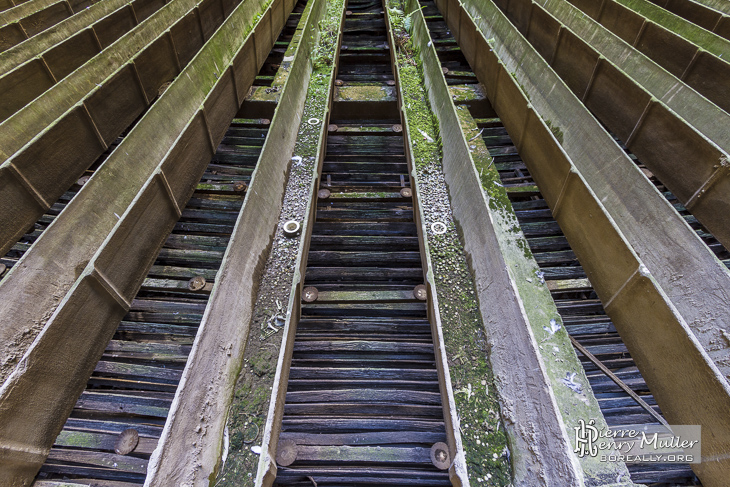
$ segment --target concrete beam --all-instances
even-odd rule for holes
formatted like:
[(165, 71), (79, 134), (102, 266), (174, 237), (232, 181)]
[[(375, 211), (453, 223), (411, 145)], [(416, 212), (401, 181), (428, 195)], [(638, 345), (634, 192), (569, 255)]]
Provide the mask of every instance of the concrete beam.
[[(278, 467), (276, 463), (276, 453), (281, 427), (291, 360), (294, 344), (297, 324), (301, 315), (301, 297), (313, 224), (315, 219), (317, 191), (325, 150), (326, 132), (333, 100), (335, 75), (337, 71), (336, 55), (340, 47), (342, 35), (342, 26), (345, 14), (344, 0), (328, 2), (324, 23), (330, 25), (333, 31), (338, 33), (332, 49), (333, 62), (329, 68), (317, 76), (316, 82), (320, 85), (314, 100), (308, 99), (316, 107), (322, 107), (320, 113), (314, 112), (320, 121), (319, 125), (311, 125), (306, 121), (301, 121), (296, 133), (314, 139), (301, 149), (298, 157), (314, 157), (314, 163), (309, 191), (310, 198), (306, 202), (306, 206), (301, 224), (301, 232), (288, 303), (276, 371), (271, 388), (272, 392), (262, 437), (261, 452), (254, 483), (258, 487), (270, 487), (275, 480)], [(314, 83), (310, 77), (310, 84)]]
[(440, 0), (436, 1), (473, 69), (486, 88), (488, 96), (521, 154), (592, 283), (670, 423), (703, 425), (703, 464), (694, 467), (705, 485), (722, 485), (730, 467), (730, 418), (724, 413), (730, 405), (730, 386), (725, 376), (729, 370), (728, 347), (722, 337), (727, 333), (730, 274), (595, 120), (496, 6), (491, 2)]
[[(430, 324), (438, 375), (445, 430), (449, 452), (449, 458), (453, 459), (449, 468), (449, 479), (454, 487), (469, 487), (469, 477), (460, 428), (460, 420), (455, 401), (445, 343), (437, 290), (427, 233), (422, 194), (423, 190), (419, 183), (415, 166), (426, 161), (418, 159), (418, 152), (415, 147), (414, 140), (419, 121), (414, 118), (409, 119), (408, 112), (404, 106), (409, 101), (401, 81), (401, 63), (396, 56), (396, 49), (392, 47), (389, 51), (396, 82), (399, 117), (402, 122), (405, 150), (409, 171), (411, 175), (411, 186), (413, 190), (414, 220), (418, 231), (421, 260), (424, 264), (424, 279), (427, 289), (427, 316)], [(393, 30), (395, 25), (391, 22), (388, 8), (383, 10), (388, 31), (389, 46), (397, 46)], [(416, 3), (413, 7), (421, 15), (420, 6)], [(422, 114), (430, 118), (434, 113)], [(422, 18), (423, 26), (426, 22)]]
[(730, 5), (725, 1), (723, 6), (717, 5), (712, 5), (712, 0), (651, 0), (657, 5), (667, 10), (704, 29), (714, 33), (726, 39), (730, 39)]
[[(161, 86), (175, 78), (223, 21), (238, 0), (173, 0), (109, 47), (59, 82), (54, 79), (41, 59), (33, 61), (38, 77), (46, 76), (45, 82), (33, 77), (33, 82), (16, 85), (20, 90), (41, 91), (40, 96), (0, 124), (0, 254), (4, 254), (17, 240), (84, 172), (109, 146), (130, 125), (156, 100)], [(87, 30), (86, 35), (92, 43), (93, 33)]]
[[(501, 0), (496, 2), (514, 24), (590, 111), (631, 150), (705, 227), (723, 244), (730, 247), (730, 152), (730, 134), (725, 128), (730, 125), (730, 114), (719, 109), (594, 21), (586, 17), (564, 0), (544, 0), (544, 6), (530, 0)], [(633, 79), (630, 72), (640, 77), (649, 87)], [(562, 22), (565, 17), (575, 31)]]
[[(266, 259), (266, 252), (275, 233), (286, 186), (287, 170), (298, 132), (291, 128), (299, 126), (311, 71), (310, 55), (319, 30), (319, 23), (326, 5), (325, 0), (313, 0), (308, 3), (273, 85), (281, 87), (280, 98), (252, 180), (216, 280), (158, 446), (150, 460), (146, 486), (205, 485), (220, 467), (224, 431), (227, 415), (248, 336), (252, 310), (257, 291), (255, 281)], [(192, 442), (196, 445), (194, 459), (189, 454)], [(290, 0), (286, 10), (290, 12), (295, 0)]]
[(4, 11), (22, 3), (23, 3), (24, 0), (0, 0), (0, 12)]
[(13, 323), (13, 330), (3, 329), (3, 333), (27, 331), (35, 338), (31, 346), (20, 340), (22, 358), (0, 389), (0, 476), (4, 485), (26, 485), (37, 472), (119, 322), (128, 309), (145, 276), (209, 162), (266, 56), (285, 21), (283, 0), (243, 1), (115, 151), (0, 285), (3, 298), (2, 324)]
[(730, 112), (730, 85), (726, 82), (730, 75), (730, 41), (705, 30), (645, 0), (607, 0), (603, 2), (596, 2), (592, 0), (568, 0), (574, 5), (617, 35), (712, 101), (724, 110)]
[(730, 15), (730, 4), (724, 0), (694, 0), (698, 3), (723, 13)]
[[(476, 124), (467, 109), (456, 109), (418, 2), (410, 0), (408, 10), (412, 13), (412, 40), (419, 49), (431, 107), (438, 118), (443, 150), (443, 166), (454, 216), (458, 223), (477, 286), (479, 303), (490, 345), (490, 357), (499, 390), (505, 427), (509, 433), (515, 486), (600, 485), (631, 485), (628, 471), (623, 463), (602, 462), (588, 456), (581, 458), (574, 454), (574, 431), (579, 419), (595, 421), (598, 428), (608, 428), (547, 286), (535, 277), (539, 267), (533, 257), (526, 256), (527, 241), (517, 225), (517, 218), (491, 158), (481, 138), (468, 141), (465, 134), (478, 132)], [(565, 386), (561, 379), (574, 372), (576, 381), (584, 387), (580, 396)], [(551, 319), (560, 327), (557, 332), (552, 332)]]
[[(106, 0), (97, 3), (24, 42), (0, 53), (0, 76), (5, 76), (9, 72), (39, 56), (43, 56), (55, 47), (63, 44), (81, 31), (95, 24), (98, 26), (94, 31), (102, 48), (106, 47), (140, 21), (134, 7), (145, 0)], [(123, 14), (126, 13), (127, 22)]]
[(72, 16), (75, 12), (68, 0), (30, 0), (0, 13), (0, 52), (5, 50), (28, 39), (67, 18)]

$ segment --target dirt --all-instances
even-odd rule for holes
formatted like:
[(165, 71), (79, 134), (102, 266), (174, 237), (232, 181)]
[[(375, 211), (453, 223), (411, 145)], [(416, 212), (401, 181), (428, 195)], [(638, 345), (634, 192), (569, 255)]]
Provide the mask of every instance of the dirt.
[[(251, 329), (227, 422), (229, 441), (227, 459), (217, 478), (216, 487), (254, 485), (260, 456), (251, 449), (261, 445), (274, 381), (290, 294), (302, 236), (288, 238), (283, 235), (283, 224), (289, 220), (304, 221), (311, 195), (320, 130), (324, 122), (328, 90), (332, 79), (332, 67), (329, 63), (315, 62), (300, 126), (278, 228), (262, 277), (252, 319)], [(335, 45), (337, 24), (343, 8), (343, 0), (328, 3), (324, 19), (320, 24), (322, 31), (317, 47), (315, 60), (332, 58)], [(318, 123), (308, 123), (314, 118)]]

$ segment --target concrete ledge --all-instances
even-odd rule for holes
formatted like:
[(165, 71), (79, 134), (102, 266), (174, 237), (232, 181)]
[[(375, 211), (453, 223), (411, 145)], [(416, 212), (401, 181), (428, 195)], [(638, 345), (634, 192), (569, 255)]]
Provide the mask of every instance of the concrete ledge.
[[(730, 124), (730, 116), (712, 104), (598, 24), (585, 17), (563, 0), (545, 1), (546, 9), (531, 0), (499, 1), (508, 17), (592, 113), (608, 127), (662, 182), (679, 200), (722, 243), (730, 247), (730, 167), (730, 135), (724, 128)], [(646, 88), (614, 63), (614, 59), (621, 65), (636, 66), (635, 72), (651, 85), (663, 82), (664, 89), (652, 90)], [(577, 34), (551, 14), (555, 11), (582, 30)], [(603, 58), (601, 49), (613, 40), (615, 48), (613, 58)], [(722, 147), (706, 136), (697, 125), (715, 135), (727, 147)], [(654, 96), (668, 99), (667, 104)], [(634, 54), (642, 59), (635, 62)]]
[[(494, 41), (489, 46), (503, 58), (505, 69), (478, 60), (474, 67), (480, 79), (485, 79), (489, 96), (497, 110), (514, 98), (529, 97), (531, 110), (526, 113), (505, 113), (502, 118), (515, 126), (510, 131), (513, 139), (520, 140), (526, 127), (528, 112), (531, 118), (548, 122), (561, 147), (598, 197), (629, 243), (652, 273), (666, 294), (726, 377), (730, 374), (729, 345), (721, 336), (730, 329), (730, 297), (727, 292), (730, 287), (730, 272), (715, 256), (682, 218), (588, 112), (582, 104), (540, 56), (516, 30), (499, 42)], [(484, 19), (491, 18), (505, 31), (513, 27), (493, 3), (479, 3), (469, 0), (463, 4), (479, 25), (484, 38), (491, 38), (494, 32)], [(540, 162), (531, 171), (536, 179), (543, 174), (550, 178), (565, 178), (566, 167), (557, 172), (549, 167), (555, 165), (546, 150), (535, 143), (517, 147)], [(555, 205), (560, 195), (558, 185), (554, 191), (543, 186), (543, 194), (550, 205)], [(508, 78), (516, 79), (516, 88), (512, 88)], [(498, 99), (501, 91), (506, 91), (502, 99)]]
[[(594, 419), (599, 428), (607, 426), (579, 360), (562, 325), (562, 321), (546, 285), (535, 277), (539, 268), (534, 258), (524, 255), (528, 244), (517, 223), (517, 219), (503, 187), (488, 151), (480, 137), (467, 143), (464, 133), (477, 127), (467, 110), (456, 110), (418, 3), (410, 1), (409, 11), (419, 10), (413, 17), (413, 39), (419, 47), (431, 105), (438, 116), (444, 151), (443, 165), (455, 217), (458, 221), (477, 285), (479, 302), (491, 348), (490, 359), (495, 371), (503, 409), (502, 413), (510, 438), (515, 485), (605, 485), (621, 478), (626, 486), (630, 484), (628, 471), (623, 463), (603, 463), (589, 457), (579, 459), (573, 452), (574, 429), (579, 419)], [(577, 380), (583, 387), (584, 395), (577, 395), (559, 381), (575, 371)], [(549, 332), (551, 319), (561, 327), (556, 333)], [(540, 351), (543, 347), (551, 352), (547, 357)]]
[(702, 28), (730, 40), (730, 5), (726, 1), (723, 6), (718, 4), (712, 0), (657, 0), (655, 3), (659, 6), (693, 23)]
[[(730, 389), (725, 374), (728, 369), (726, 344), (721, 343), (723, 331), (728, 326), (727, 307), (728, 272), (591, 116), (492, 2), (468, 1), (463, 5), (454, 0), (437, 1), (479, 79), (484, 83), (491, 100), (551, 208), (621, 335), (629, 336), (643, 329), (683, 330), (652, 340), (626, 340), (629, 348), (670, 423), (703, 425), (703, 449), (708, 460), (696, 469), (705, 483), (727, 477), (728, 462), (714, 461), (730, 449), (730, 420), (718, 412), (730, 406)], [(612, 315), (611, 302), (630, 288), (629, 284), (637, 274), (647, 278), (641, 293), (626, 294), (642, 321), (633, 321), (628, 308), (620, 315)], [(643, 310), (659, 308), (665, 310), (648, 316)], [(701, 405), (694, 399), (699, 396), (709, 398)], [(704, 314), (715, 311), (712, 319)], [(664, 350), (673, 350), (671, 358)]]
[(730, 75), (730, 41), (703, 29), (645, 0), (608, 0), (600, 3), (589, 0), (568, 0), (574, 5), (640, 51), (647, 55), (671, 73), (684, 81), (726, 111), (730, 111), (730, 88), (726, 81)]
[[(135, 19), (134, 4), (143, 0), (105, 0), (95, 3), (90, 7), (48, 29), (0, 54), (0, 76), (4, 76), (10, 71), (51, 49), (90, 26), (103, 20), (121, 22), (119, 14), (126, 6), (130, 15)], [(95, 32), (100, 42), (104, 37), (104, 32)], [(101, 41), (102, 48), (108, 45)], [(127, 25), (132, 26), (136, 23)]]
[[(161, 438), (148, 466), (147, 486), (189, 485), (206, 485), (219, 469), (226, 417), (248, 336), (253, 302), (256, 296), (256, 279), (266, 258), (266, 253), (275, 232), (286, 186), (286, 175), (297, 132), (291, 129), (300, 123), (311, 68), (309, 59), (325, 4), (324, 0), (309, 1), (285, 58), (276, 79), (283, 88), (265, 143), (216, 281)], [(290, 0), (284, 11), (291, 12), (295, 1)], [(193, 442), (196, 446), (192, 455), (190, 447)]]
[(723, 13), (729, 15), (730, 15), (730, 3), (723, 0), (695, 0), (696, 3), (703, 5)]
[[(112, 334), (137, 292), (147, 272), (186, 203), (265, 58), (254, 54), (258, 46), (269, 50), (284, 22), (283, 0), (242, 2), (204, 47), (89, 182), (0, 285), (4, 298), (2, 311), (12, 317), (1, 321), (15, 325), (12, 330), (2, 329), (4, 335), (23, 330), (35, 339), (29, 348), (21, 347), (22, 358), (0, 389), (0, 449), (11, 453), (4, 455), (1, 482), (8, 485), (31, 481), (66, 419)], [(33, 458), (8, 459), (9, 454), (27, 451), (38, 452)], [(30, 295), (36, 306), (30, 310), (24, 297)], [(71, 246), (77, 252), (72, 255), (63, 252)], [(272, 19), (271, 11), (279, 12), (281, 17)], [(49, 278), (49, 266), (53, 267), (53, 279)], [(53, 311), (50, 319), (42, 315)]]
[[(219, 0), (173, 0), (101, 53), (58, 83), (49, 74), (41, 60), (33, 63), (46, 78), (45, 83), (23, 85), (32, 90), (50, 88), (0, 125), (0, 254), (4, 254), (32, 223), (58, 199), (108, 147), (110, 143), (156, 100), (161, 85), (174, 79), (226, 17), (228, 11), (239, 0), (225, 0), (225, 10)], [(177, 27), (193, 20), (197, 25), (199, 37)], [(205, 15), (201, 9), (207, 5), (217, 6), (205, 10)]]
[(4, 10), (0, 9), (0, 52), (10, 48), (50, 28), (60, 22), (91, 6), (95, 0), (32, 0), (23, 3), (19, 2), (17, 6)]

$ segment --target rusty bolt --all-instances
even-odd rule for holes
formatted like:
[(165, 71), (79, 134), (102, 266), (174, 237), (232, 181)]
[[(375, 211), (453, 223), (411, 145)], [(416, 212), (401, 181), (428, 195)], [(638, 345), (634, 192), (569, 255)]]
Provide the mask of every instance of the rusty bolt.
[(337, 132), (337, 131), (339, 127), (335, 124), (329, 124), (328, 127), (328, 132)]
[(77, 185), (82, 186), (84, 186), (89, 180), (91, 176), (88, 175), (84, 176), (78, 179), (77, 184)]
[(318, 290), (314, 287), (310, 287), (303, 288), (302, 295), (302, 300), (308, 303), (310, 303), (316, 301), (318, 297)]
[(409, 198), (412, 197), (412, 192), (411, 188), (402, 188), (400, 191), (400, 195), (405, 198)]
[(271, 121), (270, 119), (262, 118), (264, 119), (260, 119), (260, 123), (263, 125), (268, 125), (272, 122)]
[(353, 14), (353, 12), (349, 10), (347, 11), (346, 12), (346, 16), (349, 16)]
[(387, 80), (386, 83), (389, 86), (395, 86), (396, 84), (395, 80)]
[(343, 81), (339, 79), (336, 79), (335, 81), (335, 85), (337, 86), (341, 86), (343, 85)]
[(444, 74), (448, 74), (449, 73), (449, 69), (447, 67), (443, 67), (442, 70), (442, 71)]
[(192, 291), (199, 291), (203, 289), (206, 284), (206, 279), (202, 276), (195, 276), (189, 280), (188, 285), (188, 289)]
[(318, 198), (323, 199), (328, 199), (331, 194), (330, 190), (326, 189), (320, 189), (318, 192)]
[(402, 131), (402, 127), (400, 124), (396, 124), (392, 126), (392, 130), (397, 133), (403, 132)]
[(413, 290), (413, 296), (417, 299), (423, 301), (427, 300), (427, 289), (425, 285), (423, 284), (418, 284)]
[(246, 190), (247, 186), (246, 182), (242, 181), (237, 181), (233, 183), (233, 187), (234, 191), (238, 192), (242, 192)]

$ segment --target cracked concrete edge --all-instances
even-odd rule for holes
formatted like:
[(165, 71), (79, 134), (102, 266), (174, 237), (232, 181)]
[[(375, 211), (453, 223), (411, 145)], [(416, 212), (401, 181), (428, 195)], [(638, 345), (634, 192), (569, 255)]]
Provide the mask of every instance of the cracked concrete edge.
[[(596, 420), (603, 428), (606, 424), (582, 367), (564, 329), (550, 334), (543, 329), (552, 318), (561, 323), (560, 317), (547, 287), (535, 276), (539, 269), (531, 255), (526, 257), (527, 242), (518, 227), (517, 220), (504, 188), (498, 185), (482, 188), (485, 183), (499, 182), (499, 176), (481, 139), (473, 143), (476, 147), (470, 151), (464, 133), (476, 125), (471, 116), (454, 106), (435, 51), (425, 26), (425, 20), (420, 12), (414, 16), (413, 38), (420, 48), (431, 106), (435, 108), (440, 124), (444, 153), (444, 169), (454, 211), (477, 283), (480, 307), (492, 348), (490, 360), (494, 366), (505, 416), (511, 441), (516, 485), (534, 485), (536, 473), (545, 486), (567, 481), (572, 485), (602, 485), (609, 480), (612, 484), (619, 478), (629, 479), (628, 471), (623, 463), (603, 463), (591, 458), (579, 459), (573, 452), (573, 428), (579, 418)], [(524, 426), (530, 424), (549, 425), (551, 420), (561, 433), (551, 435), (542, 452), (535, 451), (534, 435), (541, 434)], [(518, 402), (525, 397), (524, 384), (531, 390), (530, 398), (547, 393), (552, 408), (547, 408), (542, 401), (543, 410), (520, 408)], [(580, 400), (559, 380), (572, 372), (577, 373), (585, 389)], [(501, 312), (497, 317), (494, 310), (504, 308), (506, 294), (516, 305), (507, 321)], [(527, 355), (541, 373), (542, 381), (530, 382), (531, 371), (524, 366)], [(560, 357), (542, 351), (542, 343), (559, 349)], [(479, 167), (487, 169), (489, 175), (478, 174), (474, 158), (480, 158)], [(496, 293), (488, 288), (496, 283), (505, 293)], [(420, 10), (411, 1), (409, 11)], [(546, 335), (538, 345), (536, 334)], [(566, 475), (566, 470), (573, 470), (572, 481)], [(501, 345), (505, 341), (515, 348)]]
[[(425, 278), (429, 288), (428, 315), (434, 337), (434, 349), (438, 371), (447, 440), (451, 451), (450, 455), (453, 460), (449, 470), (450, 479), (454, 487), (469, 487), (470, 483), (460, 430), (460, 422), (454, 397), (445, 344), (431, 257), (425, 225), (424, 209), (421, 203), (419, 183), (415, 167), (413, 140), (410, 134), (417, 128), (409, 119), (403, 105), (405, 98), (400, 81), (400, 66), (395, 53), (395, 49), (389, 49), (391, 62), (395, 76), (396, 86), (400, 93), (398, 106), (403, 124), (403, 134), (413, 185), (414, 219), (418, 229), (419, 240), (421, 244), (421, 257), (425, 264)], [(390, 20), (389, 10), (385, 8), (384, 13), (390, 46), (397, 46), (393, 34), (393, 25)]]
[[(324, 0), (309, 2), (300, 21), (305, 28), (299, 28), (285, 56), (294, 58), (287, 68), (288, 76), (276, 76), (283, 89), (258, 163), (228, 246), (214, 287), (159, 443), (150, 460), (145, 486), (188, 485), (209, 485), (221, 466), (221, 456), (228, 409), (245, 349), (257, 287), (254, 283), (262, 269), (275, 232), (286, 186), (289, 161), (296, 139), (296, 132), (290, 130), (292, 124), (298, 125), (302, 115), (311, 69), (308, 60)], [(297, 2), (291, 0), (285, 9), (287, 16)], [(195, 449), (192, 456), (190, 444)]]
[[(478, 76), (480, 72), (493, 105), (498, 110), (511, 98), (524, 98), (528, 104), (527, 111), (504, 114), (505, 125), (524, 152), (529, 152), (531, 157), (545, 158), (545, 151), (536, 145), (520, 142), (527, 123), (547, 125), (560, 142), (557, 148), (570, 160), (570, 165), (587, 183), (633, 250), (638, 254), (705, 349), (725, 375), (730, 375), (729, 343), (718, 338), (730, 327), (730, 272), (673, 207), (613, 140), (564, 83), (493, 3), (467, 0), (458, 6), (468, 13), (480, 41), (489, 45), (494, 54), (477, 59), (478, 65), (473, 66)], [(540, 185), (540, 174), (547, 178), (564, 177), (567, 166), (553, 170), (544, 165), (529, 168)], [(551, 206), (556, 205), (562, 196), (559, 189), (549, 191), (543, 183), (543, 195)], [(490, 73), (491, 79), (483, 72), (496, 55), (503, 67)], [(598, 294), (608, 300), (612, 296), (596, 285)]]

